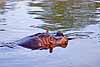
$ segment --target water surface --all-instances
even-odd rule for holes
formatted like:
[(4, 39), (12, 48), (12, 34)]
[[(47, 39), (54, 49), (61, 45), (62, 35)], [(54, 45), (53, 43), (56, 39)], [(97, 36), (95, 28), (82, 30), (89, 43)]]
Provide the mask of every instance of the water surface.
[(67, 67), (99, 67), (100, 65), (100, 44), (100, 18), (100, 2), (97, 2), (93, 0), (32, 0), (34, 1), (28, 0), (0, 0), (1, 1), (0, 4), (0, 44), (1, 46), (3, 41), (3, 43), (12, 42), (18, 40), (19, 40), (24, 37), (40, 32), (45, 32), (45, 28), (48, 28), (50, 32), (62, 31), (63, 32), (70, 37), (75, 37), (76, 39), (69, 41), (69, 43), (68, 47), (64, 49), (62, 48), (55, 48), (53, 53), (51, 54), (46, 50), (45, 50), (39, 51), (41, 50), (32, 51), (32, 50), (21, 47), (18, 46), (13, 49), (6, 47), (0, 47), (0, 67), (23, 67), (21, 66), (28, 67), (41, 67), (39, 66), (46, 67), (62, 67), (60, 66)]

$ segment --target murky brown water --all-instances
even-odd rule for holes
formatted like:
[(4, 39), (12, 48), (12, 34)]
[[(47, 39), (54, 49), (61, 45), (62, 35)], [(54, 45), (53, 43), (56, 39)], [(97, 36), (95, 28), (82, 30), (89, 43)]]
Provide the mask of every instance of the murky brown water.
[(99, 62), (100, 62), (100, 38), (100, 7), (100, 2), (97, 2), (93, 0), (32, 0), (34, 1), (28, 0), (0, 0), (0, 42), (4, 42), (15, 41), (27, 36), (40, 32), (44, 32), (46, 27), (47, 28), (48, 28), (50, 32), (54, 32), (58, 31), (58, 30), (63, 32), (70, 37), (77, 37), (80, 39), (76, 39), (69, 42), (69, 46), (65, 49), (59, 48), (55, 48), (54, 53), (50, 54), (49, 55), (48, 51), (38, 51), (40, 50), (34, 51), (30, 50), (20, 47), (15, 47), (15, 49), (13, 49), (5, 47), (0, 48), (0, 67), (23, 67), (21, 66), (28, 67), (41, 67), (39, 66), (48, 67), (62, 67), (60, 66), (67, 67), (98, 67), (100, 66)]

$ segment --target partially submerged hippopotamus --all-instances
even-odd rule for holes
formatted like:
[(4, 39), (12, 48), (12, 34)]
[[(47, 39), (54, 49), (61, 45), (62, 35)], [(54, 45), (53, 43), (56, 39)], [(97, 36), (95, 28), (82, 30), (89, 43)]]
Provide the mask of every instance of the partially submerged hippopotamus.
[(57, 31), (56, 35), (53, 35), (55, 36), (48, 34), (50, 33), (45, 32), (47, 33), (38, 33), (24, 38), (18, 41), (20, 42), (16, 43), (20, 46), (34, 50), (38, 49), (42, 50), (43, 49), (49, 49), (49, 52), (52, 53), (53, 49), (53, 48), (58, 47), (66, 48), (68, 44), (68, 38), (67, 37), (62, 34), (64, 33), (58, 32)]

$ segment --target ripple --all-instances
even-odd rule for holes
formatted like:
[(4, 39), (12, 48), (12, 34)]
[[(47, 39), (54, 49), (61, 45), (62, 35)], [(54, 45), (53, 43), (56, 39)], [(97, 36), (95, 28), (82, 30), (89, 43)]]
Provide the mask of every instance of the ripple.
[(3, 22), (7, 21), (6, 20), (5, 18), (0, 18), (0, 23)]
[(0, 29), (0, 31), (7, 31), (4, 29)]
[(1, 25), (8, 25), (6, 24), (0, 24)]
[(88, 39), (89, 38), (90, 40), (91, 36), (89, 35), (91, 35), (95, 32), (83, 32), (79, 31), (77, 32), (73, 32), (64, 34), (68, 37), (77, 38), (84, 39)]

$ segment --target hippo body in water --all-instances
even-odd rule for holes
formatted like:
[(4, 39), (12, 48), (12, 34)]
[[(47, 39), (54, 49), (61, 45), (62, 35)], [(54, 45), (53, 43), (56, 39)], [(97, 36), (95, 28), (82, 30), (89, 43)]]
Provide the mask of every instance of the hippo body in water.
[(54, 34), (54, 36), (48, 33), (39, 33), (29, 36), (26, 37), (21, 39), (22, 40), (17, 41), (17, 45), (27, 48), (34, 50), (40, 49), (41, 50), (45, 49), (49, 49), (49, 52), (52, 53), (53, 52), (53, 48), (58, 47), (66, 48), (68, 44), (68, 38), (67, 37), (62, 34), (64, 33), (58, 32), (57, 32), (55, 36)]
[(43, 48), (42, 45), (44, 44), (41, 44), (41, 42), (40, 37), (49, 36), (48, 34), (44, 33), (36, 33), (38, 34), (31, 35), (24, 38), (23, 38), (17, 42), (18, 45), (23, 47), (28, 48), (33, 50), (40, 49), (46, 49), (46, 47)]
[(62, 34), (64, 33), (58, 32), (57, 32), (55, 36), (53, 36), (47, 33), (38, 33), (24, 38), (20, 40), (19, 40), (17, 44), (20, 46), (34, 50), (41, 49), (39, 50), (45, 49), (49, 49), (49, 52), (52, 53), (54, 47), (59, 47), (57, 46), (65, 48), (66, 46), (67, 48), (68, 42), (68, 41), (67, 37)]
[(26, 37), (18, 41), (17, 44), (20, 46), (31, 49), (33, 50), (41, 48), (39, 46), (39, 41), (37, 37), (33, 35), (30, 36)]

